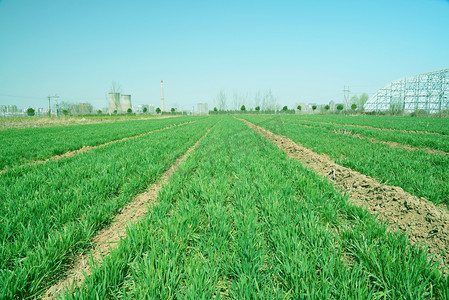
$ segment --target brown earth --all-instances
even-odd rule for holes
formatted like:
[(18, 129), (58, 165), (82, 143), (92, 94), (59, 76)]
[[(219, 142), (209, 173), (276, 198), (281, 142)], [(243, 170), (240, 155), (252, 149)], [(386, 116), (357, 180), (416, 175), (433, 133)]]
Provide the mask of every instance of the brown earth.
[(291, 158), (301, 161), (304, 165), (309, 167), (320, 175), (324, 176), (334, 184), (341, 191), (349, 194), (350, 200), (357, 205), (365, 208), (371, 213), (389, 224), (389, 229), (394, 231), (398, 228), (407, 234), (410, 241), (415, 245), (423, 244), (428, 246), (428, 253), (434, 255), (434, 260), (439, 262), (442, 272), (447, 274), (449, 265), (449, 211), (445, 208), (436, 206), (424, 198), (418, 198), (406, 192), (401, 188), (380, 183), (375, 179), (337, 164), (326, 155), (318, 154), (308, 149), (286, 137), (278, 135), (245, 120), (241, 120), (250, 127), (276, 145)]
[(421, 131), (405, 130), (394, 129), (386, 128), (381, 128), (368, 126), (358, 125), (353, 125), (325, 122), (313, 121), (301, 119), (301, 121), (312, 123), (323, 124), (331, 125), (344, 126), (360, 128), (364, 128), (371, 129), (386, 131), (401, 132), (409, 133), (426, 134), (439, 135), (443, 136), (447, 136), (447, 135), (434, 132)]
[(127, 137), (118, 140), (110, 141), (106, 143), (95, 146), (84, 146), (78, 150), (70, 151), (60, 155), (58, 155), (42, 160), (30, 162), (23, 165), (12, 168), (6, 168), (0, 171), (0, 175), (5, 172), (10, 170), (14, 170), (14, 168), (18, 168), (22, 167), (35, 165), (45, 163), (51, 160), (57, 160), (74, 156), (75, 155), (95, 149), (107, 146), (107, 145), (124, 141), (137, 138), (146, 135), (160, 131), (166, 130), (177, 126), (181, 126), (192, 123), (196, 122), (198, 121), (192, 121), (173, 125), (167, 127), (151, 131), (141, 134), (135, 136)]
[(162, 187), (167, 184), (171, 176), (187, 158), (190, 154), (207, 135), (213, 127), (210, 127), (201, 138), (180, 157), (175, 162), (161, 177), (158, 182), (149, 187), (149, 189), (143, 193), (136, 196), (132, 202), (122, 209), (120, 213), (116, 216), (109, 227), (100, 231), (92, 239), (92, 251), (80, 254), (75, 260), (73, 266), (68, 272), (68, 276), (47, 290), (42, 299), (56, 299), (56, 294), (59, 294), (65, 287), (69, 287), (73, 284), (79, 286), (83, 283), (86, 273), (87, 277), (91, 272), (90, 263), (92, 259), (97, 263), (101, 263), (101, 258), (109, 254), (113, 249), (118, 247), (120, 240), (126, 238), (126, 228), (128, 224), (135, 223), (147, 213), (149, 208), (156, 204), (158, 198), (158, 194)]

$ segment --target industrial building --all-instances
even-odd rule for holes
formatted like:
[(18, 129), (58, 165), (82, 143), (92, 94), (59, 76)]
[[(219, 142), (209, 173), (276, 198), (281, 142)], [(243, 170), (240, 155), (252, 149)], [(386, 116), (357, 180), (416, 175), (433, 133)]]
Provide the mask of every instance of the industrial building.
[(132, 111), (131, 101), (131, 95), (121, 95), (121, 110), (123, 113), (127, 113), (130, 108)]
[(387, 84), (376, 92), (364, 105), (365, 111), (378, 111), (407, 112), (411, 113), (420, 110), (430, 113), (436, 113), (449, 110), (449, 68), (425, 73), (409, 76), (395, 80)]
[(109, 114), (114, 114), (114, 113), (118, 114), (127, 113), (128, 109), (132, 109), (131, 99), (131, 95), (120, 95), (120, 93), (112, 92), (108, 94), (109, 98), (108, 111)]
[(208, 114), (209, 112), (208, 107), (208, 103), (199, 103), (198, 102), (197, 107), (198, 114)]

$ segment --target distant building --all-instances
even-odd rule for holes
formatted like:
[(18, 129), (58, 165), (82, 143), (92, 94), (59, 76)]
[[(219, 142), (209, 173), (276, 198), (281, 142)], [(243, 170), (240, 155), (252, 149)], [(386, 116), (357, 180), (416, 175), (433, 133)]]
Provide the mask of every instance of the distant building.
[(207, 114), (209, 113), (208, 104), (209, 103), (199, 103), (198, 102), (197, 107), (198, 114)]
[(16, 105), (8, 105), (7, 108), (7, 112), (10, 113), (14, 113), (18, 112), (18, 109)]
[(444, 111), (449, 111), (449, 68), (439, 70), (408, 76), (394, 80), (381, 88), (373, 95), (369, 99), (364, 105), (365, 111), (380, 111), (407, 112), (411, 113), (420, 110), (430, 113), (436, 113)]
[(120, 93), (109, 93), (108, 96), (109, 103), (108, 108), (108, 112), (109, 114), (113, 114), (115, 113), (120, 114), (121, 112), (120, 97)]
[(121, 109), (122, 113), (127, 113), (130, 108), (132, 111), (131, 99), (131, 95), (121, 95), (121, 101), (120, 106), (121, 104)]

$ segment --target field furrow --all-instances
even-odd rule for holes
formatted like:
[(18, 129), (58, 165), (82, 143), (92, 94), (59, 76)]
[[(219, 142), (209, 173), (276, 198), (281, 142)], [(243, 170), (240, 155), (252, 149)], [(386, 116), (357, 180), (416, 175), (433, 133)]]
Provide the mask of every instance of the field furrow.
[(111, 123), (90, 124), (84, 125), (53, 127), (20, 129), (0, 131), (0, 139), (2, 142), (2, 147), (0, 147), (0, 170), (7, 168), (16, 167), (21, 165), (39, 160), (43, 160), (85, 147), (91, 147), (100, 145), (108, 142), (142, 134), (167, 127), (204, 118), (205, 117), (181, 117), (175, 118), (140, 120)]
[(85, 277), (90, 275), (90, 266), (89, 261), (98, 263), (101, 258), (109, 254), (111, 250), (117, 247), (120, 240), (126, 238), (126, 227), (130, 224), (136, 222), (146, 214), (151, 206), (155, 205), (161, 187), (166, 184), (171, 176), (194, 150), (202, 139), (209, 133), (212, 128), (209, 128), (203, 136), (180, 157), (176, 161), (155, 183), (144, 192), (138, 195), (116, 215), (110, 225), (97, 233), (92, 239), (92, 243), (91, 250), (78, 256), (74, 262), (73, 267), (67, 272), (68, 276), (47, 290), (43, 298), (46, 299), (55, 299), (57, 294), (61, 292), (64, 287), (68, 287), (72, 285), (81, 285)]
[(338, 298), (376, 298), (386, 296), (390, 298), (448, 298), (447, 278), (442, 276), (423, 250), (411, 245), (403, 234), (389, 231), (365, 210), (349, 203), (347, 197), (336, 191), (333, 185), (295, 160), (289, 159), (285, 153), (241, 122), (225, 116), (223, 122), (218, 123), (187, 159), (160, 192), (158, 202), (142, 221), (130, 226), (127, 231), (127, 237), (98, 265), (92, 266), (92, 272), (81, 287), (66, 290), (64, 297), (70, 299), (103, 298), (190, 298), (194, 299), (227, 298), (235, 299), (252, 298), (286, 299), (309, 298), (321, 299)]
[(358, 205), (365, 208), (371, 213), (389, 224), (392, 231), (398, 229), (407, 234), (411, 242), (429, 246), (428, 250), (437, 260), (441, 260), (442, 268), (447, 270), (449, 259), (449, 212), (445, 209), (439, 208), (425, 199), (412, 196), (399, 187), (385, 185), (370, 177), (336, 164), (325, 155), (319, 155), (284, 136), (280, 136), (244, 120), (246, 124), (271, 141), (291, 157), (299, 160), (305, 165), (311, 168), (320, 175), (328, 178), (341, 191), (349, 193), (351, 200)]
[(332, 114), (334, 115), (303, 115), (285, 116), (285, 120), (299, 121), (297, 120), (316, 122), (339, 125), (355, 125), (353, 127), (391, 130), (396, 132), (417, 133), (432, 134), (449, 135), (448, 120), (447, 118), (440, 118), (424, 117), (416, 118), (392, 116), (366, 116), (368, 115), (356, 116), (338, 115)]
[(369, 129), (357, 127), (350, 125), (342, 125), (327, 123), (319, 123), (307, 121), (298, 123), (296, 122), (286, 122), (287, 124), (303, 126), (310, 126), (321, 129), (326, 129), (333, 132), (344, 132), (356, 136), (378, 140), (392, 144), (403, 145), (403, 146), (414, 147), (433, 153), (443, 154), (447, 155), (449, 151), (449, 136), (439, 135), (437, 136), (433, 135), (410, 133), (391, 131), (387, 131), (383, 129)]
[(281, 122), (282, 118), (260, 118), (252, 116), (241, 117), (274, 133), (286, 136), (319, 154), (326, 154), (338, 164), (373, 178), (381, 182), (400, 187), (412, 195), (425, 198), (436, 204), (449, 205), (449, 182), (444, 179), (449, 177), (449, 156), (431, 154), (421, 150), (415, 151), (391, 147), (382, 143), (373, 143), (367, 139), (359, 139), (346, 135), (339, 135), (329, 130), (318, 127), (303, 127)]
[(157, 181), (160, 176), (174, 164), (175, 160), (196, 142), (216, 120), (204, 119), (199, 122), (177, 127), (102, 147), (72, 157), (24, 168), (17, 168), (12, 172), (7, 172), (1, 175), (0, 188), (0, 241), (1, 245), (0, 262), (0, 287), (0, 298), (23, 298), (36, 296), (58, 281), (63, 275), (65, 268), (70, 265), (78, 253), (92, 246), (91, 238), (102, 228), (108, 225), (116, 214), (135, 196)]
[[(39, 164), (45, 163), (52, 160), (55, 161), (61, 159), (66, 158), (85, 152), (90, 151), (94, 149), (100, 148), (114, 143), (126, 141), (126, 140), (138, 138), (145, 135), (160, 131), (166, 130), (171, 128), (175, 126), (181, 126), (192, 123), (197, 122), (197, 120), (195, 120), (168, 126), (163, 128), (153, 130), (148, 132), (142, 133), (138, 135), (126, 137), (121, 139), (111, 141), (95, 146), (84, 146), (80, 149), (63, 153), (63, 154), (50, 157), (44, 160), (40, 160), (27, 163), (16, 167), (24, 167)], [(15, 168), (5, 168), (4, 170), (0, 171), (0, 175), (7, 171), (13, 171)]]

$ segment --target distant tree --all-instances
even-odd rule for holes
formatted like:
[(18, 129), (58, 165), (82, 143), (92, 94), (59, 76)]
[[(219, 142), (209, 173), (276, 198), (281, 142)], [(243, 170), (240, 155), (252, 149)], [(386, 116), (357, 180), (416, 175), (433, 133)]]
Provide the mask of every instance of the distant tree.
[(329, 105), (325, 105), (324, 108), (327, 112), (330, 108), (330, 106)]
[(357, 108), (357, 106), (354, 102), (351, 106), (351, 108), (354, 112)]
[(227, 97), (224, 91), (222, 90), (220, 90), (220, 91), (216, 98), (217, 100), (219, 110), (224, 111), (226, 108)]
[(161, 109), (159, 108), (160, 107), (156, 108), (156, 113), (159, 114), (161, 113)]
[(256, 106), (255, 109), (256, 112), (259, 112), (260, 110), (260, 106)]
[(117, 115), (117, 110), (114, 110), (113, 113), (115, 115)]
[(146, 107), (143, 108), (143, 113), (147, 113), (148, 112), (148, 108)]
[(352, 96), (350, 100), (350, 103), (353, 104), (358, 104), (359, 102), (359, 98), (356, 96)]
[(172, 114), (175, 114), (175, 108), (171, 108), (171, 110), (170, 110)]
[[(63, 110), (63, 114), (66, 115), (69, 113), (67, 112), (69, 111)], [(101, 115), (102, 113), (101, 109), (100, 111), (99, 109), (97, 112), (98, 115)], [(66, 111), (66, 113), (64, 112)]]
[(242, 112), (245, 111), (246, 111), (246, 109), (245, 105), (242, 105), (240, 109)]
[(342, 111), (344, 107), (343, 104), (338, 104), (336, 108), (337, 108), (338, 111)]
[(312, 109), (314, 112), (317, 108), (317, 105), (312, 105)]
[(300, 112), (302, 108), (301, 105), (298, 105), (297, 108)]
[(287, 112), (288, 111), (288, 107), (287, 106), (283, 106), (282, 110), (284, 111), (282, 112)]
[(218, 112), (218, 111), (217, 107), (214, 107), (214, 112)]
[(369, 98), (367, 94), (365, 93), (364, 93), (360, 96), (359, 101), (359, 108), (363, 108), (364, 104), (368, 101)]
[(30, 116), (30, 117), (35, 115), (35, 110), (32, 108), (28, 108), (26, 111), (27, 115)]
[(132, 113), (132, 109), (130, 108), (128, 108), (127, 111), (128, 114), (131, 114)]

